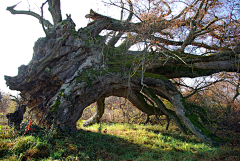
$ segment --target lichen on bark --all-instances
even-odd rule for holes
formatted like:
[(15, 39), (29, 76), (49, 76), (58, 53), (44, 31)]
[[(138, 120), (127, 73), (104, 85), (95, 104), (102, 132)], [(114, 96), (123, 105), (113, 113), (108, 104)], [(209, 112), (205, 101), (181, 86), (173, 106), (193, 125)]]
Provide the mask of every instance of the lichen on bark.
[[(75, 131), (77, 122), (81, 116), (84, 109), (94, 102), (98, 103), (99, 109), (95, 116), (85, 123), (88, 124), (99, 121), (104, 111), (104, 105), (103, 100), (109, 96), (117, 96), (126, 98), (131, 102), (139, 109), (149, 115), (161, 114), (166, 115), (173, 119), (184, 134), (189, 130), (205, 142), (214, 144), (220, 141), (219, 139), (203, 127), (197, 120), (198, 119), (184, 101), (181, 94), (170, 79), (184, 77), (196, 77), (208, 75), (224, 70), (227, 71), (239, 71), (239, 67), (233, 66), (236, 62), (236, 53), (239, 53), (239, 49), (218, 53), (220, 55), (202, 56), (185, 53), (181, 50), (171, 51), (160, 51), (154, 50), (148, 46), (143, 50), (137, 51), (130, 50), (130, 47), (138, 42), (145, 41), (152, 38), (153, 34), (158, 31), (167, 29), (173, 22), (163, 19), (156, 23), (150, 23), (147, 34), (140, 28), (146, 26), (146, 22), (130, 23), (133, 12), (132, 6), (130, 9), (129, 18), (125, 21), (115, 19), (101, 15), (91, 10), (90, 14), (86, 16), (95, 20), (86, 27), (75, 30), (75, 24), (68, 14), (67, 19), (62, 20), (60, 5), (60, 0), (52, 0), (47, 3), (49, 3), (49, 9), (52, 15), (54, 24), (53, 25), (48, 21), (44, 20), (39, 14), (34, 16), (40, 19), (44, 29), (47, 33), (45, 38), (40, 38), (35, 42), (33, 57), (29, 64), (19, 67), (18, 75), (14, 77), (5, 76), (6, 83), (11, 89), (20, 91), (24, 102), (36, 116), (38, 123), (45, 127), (49, 127), (53, 124), (62, 130)], [(174, 111), (166, 108), (159, 97), (164, 98), (171, 102), (175, 109)], [(23, 12), (15, 10), (14, 6), (6, 8), (13, 14), (18, 13), (23, 15)], [(125, 32), (127, 36), (120, 46), (116, 45), (119, 39), (123, 37)], [(104, 30), (113, 30), (108, 34), (102, 36), (99, 34)], [(183, 45), (190, 40), (189, 39), (184, 42), (175, 42), (172, 44)], [(32, 15), (32, 12), (26, 11), (24, 14)], [(172, 42), (172, 40), (164, 40), (167, 44)], [(224, 66), (217, 67), (224, 61)], [(154, 38), (157, 39), (162, 40), (159, 36)], [(131, 0), (127, 2), (131, 5)], [(218, 56), (223, 56), (220, 60)], [(141, 41), (134, 41), (138, 39)], [(213, 64), (210, 63), (214, 60)]]

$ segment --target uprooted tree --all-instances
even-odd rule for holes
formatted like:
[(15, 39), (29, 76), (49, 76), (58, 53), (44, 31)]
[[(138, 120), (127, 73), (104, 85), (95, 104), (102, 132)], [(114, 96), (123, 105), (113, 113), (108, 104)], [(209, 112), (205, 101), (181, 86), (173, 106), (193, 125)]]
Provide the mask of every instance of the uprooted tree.
[[(110, 1), (109, 5), (118, 6), (121, 10), (121, 16), (120, 20), (99, 14), (92, 10), (85, 17), (94, 20), (85, 27), (75, 30), (75, 25), (69, 14), (66, 19), (62, 20), (60, 5), (60, 0), (48, 0), (41, 6), (41, 15), (31, 11), (14, 10), (17, 5), (6, 8), (13, 14), (24, 14), (36, 17), (41, 23), (46, 36), (37, 40), (34, 46), (34, 51), (32, 59), (28, 65), (23, 65), (19, 67), (18, 75), (13, 77), (5, 76), (6, 82), (10, 89), (19, 91), (25, 108), (26, 104), (35, 115), (39, 124), (48, 128), (54, 124), (62, 130), (75, 131), (77, 122), (81, 116), (84, 109), (92, 103), (97, 102), (97, 113), (84, 124), (90, 124), (99, 120), (104, 112), (104, 98), (111, 96), (117, 96), (126, 98), (139, 109), (149, 115), (165, 115), (171, 118), (184, 133), (191, 132), (207, 143), (215, 144), (221, 141), (220, 139), (205, 128), (192, 111), (192, 107), (186, 104), (184, 98), (170, 79), (175, 78), (188, 77), (192, 78), (206, 76), (223, 71), (232, 72), (239, 72), (239, 56), (240, 52), (239, 45), (239, 10), (226, 6), (233, 5), (234, 2), (223, 2), (228, 4), (224, 4), (219, 0), (195, 0), (178, 2), (157, 0), (149, 1), (145, 0), (133, 2), (129, 0), (114, 3)], [(53, 20), (53, 24), (43, 18), (43, 7), (47, 3)], [(170, 111), (159, 98), (163, 98), (171, 102), (175, 109)], [(176, 5), (182, 6), (181, 10), (176, 10)], [(140, 47), (136, 50), (137, 43)], [(124, 12), (129, 14), (124, 16)]]

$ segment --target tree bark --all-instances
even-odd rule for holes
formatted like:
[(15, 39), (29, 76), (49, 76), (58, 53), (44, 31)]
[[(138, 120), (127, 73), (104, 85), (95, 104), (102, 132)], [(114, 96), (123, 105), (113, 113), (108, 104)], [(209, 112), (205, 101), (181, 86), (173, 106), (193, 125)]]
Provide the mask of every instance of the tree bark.
[[(145, 35), (137, 29), (144, 24), (136, 23), (124, 22), (104, 16), (97, 19), (86, 27), (75, 31), (75, 25), (70, 16), (62, 22), (60, 6), (60, 0), (48, 0), (49, 5), (49, 9), (52, 15), (54, 23), (54, 29), (49, 32), (49, 36), (44, 38), (39, 38), (35, 44), (33, 57), (28, 65), (23, 65), (19, 67), (18, 75), (14, 77), (5, 76), (6, 82), (10, 89), (20, 91), (25, 103), (36, 116), (40, 124), (46, 127), (50, 127), (54, 123), (58, 128), (72, 132), (76, 130), (76, 123), (81, 116), (84, 109), (92, 103), (97, 102), (97, 113), (91, 119), (84, 123), (86, 125), (98, 121), (101, 117), (104, 111), (104, 98), (111, 96), (116, 96), (123, 97), (127, 99), (140, 110), (150, 115), (161, 114), (167, 115), (174, 120), (183, 133), (187, 133), (188, 129), (206, 143), (216, 144), (221, 141), (218, 137), (214, 135), (201, 125), (196, 116), (186, 104), (182, 96), (175, 86), (169, 79), (183, 77), (196, 77), (208, 75), (221, 71), (239, 71), (239, 66), (234, 65), (240, 61), (236, 53), (240, 54), (239, 50), (224, 52), (209, 56), (202, 56), (194, 55), (178, 59), (170, 57), (164, 60), (160, 59), (165, 53), (144, 50), (142, 51), (130, 51), (131, 43), (125, 41), (118, 47), (107, 45), (107, 36), (99, 36), (100, 32), (105, 29), (124, 32), (129, 31)], [(163, 20), (155, 24), (150, 25), (160, 30), (165, 28), (173, 22), (171, 21)], [(167, 99), (173, 104), (175, 111), (167, 109), (158, 96)], [(145, 99), (147, 97), (158, 106), (150, 105)], [(175, 53), (167, 51), (170, 56)], [(151, 30), (147, 34), (155, 32)]]
[(94, 115), (83, 123), (83, 126), (89, 126), (95, 123), (98, 123), (100, 119), (104, 113), (104, 109), (105, 109), (104, 105), (105, 105), (104, 103), (105, 99), (102, 99), (97, 101), (96, 111), (95, 115)]
[(50, 13), (51, 13), (54, 24), (54, 26), (55, 28), (57, 24), (62, 21), (62, 18), (60, 6), (60, 0), (48, 0), (49, 8)]

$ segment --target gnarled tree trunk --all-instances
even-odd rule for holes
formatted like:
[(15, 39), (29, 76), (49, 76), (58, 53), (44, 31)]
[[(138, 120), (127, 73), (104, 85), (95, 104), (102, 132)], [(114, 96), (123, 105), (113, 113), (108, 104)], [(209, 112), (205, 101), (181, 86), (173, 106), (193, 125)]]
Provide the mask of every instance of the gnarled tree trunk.
[[(145, 35), (138, 29), (146, 25), (141, 23), (130, 23), (132, 12), (131, 12), (127, 21), (121, 21), (104, 16), (92, 11), (86, 17), (91, 18), (95, 20), (86, 27), (75, 31), (75, 25), (70, 16), (65, 20), (61, 21), (60, 8), (60, 2), (56, 0), (49, 0), (49, 7), (54, 19), (54, 25), (45, 25), (45, 26), (53, 26), (47, 29), (47, 37), (43, 38), (39, 38), (35, 44), (33, 57), (29, 64), (20, 66), (18, 74), (16, 77), (5, 76), (6, 83), (11, 89), (20, 91), (25, 103), (36, 116), (40, 124), (46, 127), (56, 124), (58, 128), (65, 130), (72, 131), (76, 131), (76, 123), (81, 116), (84, 109), (92, 103), (97, 102), (99, 111), (89, 120), (84, 125), (99, 121), (104, 111), (104, 98), (111, 96), (117, 96), (126, 98), (135, 106), (142, 111), (150, 115), (163, 114), (174, 120), (184, 134), (189, 130), (203, 141), (207, 143), (215, 144), (219, 142), (219, 138), (204, 128), (195, 115), (185, 102), (181, 94), (175, 86), (169, 79), (181, 77), (195, 77), (209, 75), (223, 70), (228, 71), (239, 71), (239, 67), (235, 66), (236, 61), (239, 62), (239, 59), (233, 59), (240, 50), (222, 52), (211, 56), (201, 56), (195, 55), (178, 59), (169, 56), (167, 59), (160, 59), (167, 54), (172, 55), (170, 51), (161, 52), (144, 50), (142, 51), (130, 51), (129, 49), (134, 43), (127, 39), (117, 48), (115, 45), (124, 32), (133, 32)], [(100, 36), (99, 33), (104, 29), (120, 31), (108, 40), (106, 36)], [(171, 25), (172, 21), (163, 20), (157, 24), (152, 24), (152, 27), (158, 27), (158, 30), (162, 30)], [(159, 97), (165, 98), (173, 104), (175, 110), (173, 111), (165, 107)], [(13, 13), (17, 13), (13, 6), (6, 8)], [(148, 32), (152, 33), (154, 32), (151, 27)], [(49, 21), (41, 20), (44, 24)], [(129, 33), (127, 37), (133, 37)], [(138, 68), (142, 65), (142, 70)]]

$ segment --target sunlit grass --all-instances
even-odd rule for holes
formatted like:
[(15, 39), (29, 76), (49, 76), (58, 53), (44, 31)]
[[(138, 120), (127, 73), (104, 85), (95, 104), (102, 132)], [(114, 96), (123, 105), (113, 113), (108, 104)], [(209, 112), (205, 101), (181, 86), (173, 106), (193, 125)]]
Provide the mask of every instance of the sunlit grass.
[[(233, 149), (229, 148), (226, 148), (226, 146), (218, 147), (212, 147), (201, 142), (196, 136), (192, 135), (189, 136), (181, 134), (179, 130), (176, 126), (171, 127), (169, 131), (166, 131), (164, 127), (157, 125), (140, 125), (136, 124), (132, 125), (128, 124), (108, 124), (102, 123), (104, 124), (95, 124), (89, 127), (82, 128), (88, 130), (95, 132), (99, 132), (99, 126), (102, 130), (101, 132), (106, 134), (114, 135), (134, 143), (141, 145), (141, 148), (151, 149), (155, 151), (160, 153), (164, 152), (164, 154), (160, 154), (156, 155), (164, 160), (172, 160), (182, 158), (184, 161), (184, 157), (187, 160), (194, 160), (212, 158), (216, 158), (221, 155), (226, 154)], [(155, 156), (152, 152), (147, 151), (143, 153), (143, 157), (144, 158), (151, 158)], [(235, 149), (233, 155), (238, 153), (240, 149)]]
[(240, 148), (228, 146), (212, 147), (203, 143), (193, 135), (188, 136), (181, 134), (176, 126), (172, 125), (167, 132), (164, 127), (157, 125), (148, 125), (128, 124), (106, 123), (97, 124), (87, 127), (82, 127), (82, 121), (79, 121), (78, 125), (79, 131), (71, 134), (66, 134), (55, 131), (44, 131), (40, 134), (26, 135), (20, 135), (12, 129), (1, 127), (0, 144), (0, 160), (82, 160), (152, 160), (210, 160), (234, 157), (240, 157)]

